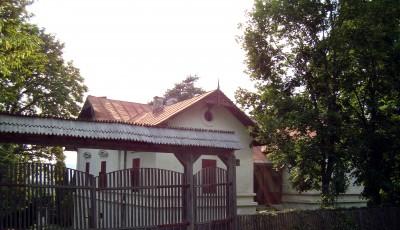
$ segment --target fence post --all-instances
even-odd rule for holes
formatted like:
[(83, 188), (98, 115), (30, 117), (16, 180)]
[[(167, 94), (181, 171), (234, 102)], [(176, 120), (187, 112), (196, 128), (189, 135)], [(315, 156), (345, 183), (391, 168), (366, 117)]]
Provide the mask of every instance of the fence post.
[(231, 203), (230, 208), (230, 218), (231, 216), (232, 220), (233, 227), (230, 229), (235, 230), (233, 229), (238, 229), (237, 222), (237, 204), (236, 185), (236, 159), (234, 155), (234, 153), (232, 150), (229, 157), (227, 169), (228, 173), (228, 183), (230, 183), (231, 189), (230, 193), (229, 194), (229, 198)]
[(96, 178), (92, 175), (90, 175), (91, 179), (91, 186), (90, 188), (91, 210), (90, 228), (95, 229), (97, 229), (97, 216), (96, 197)]
[(195, 226), (195, 213), (194, 190), (193, 167), (193, 163), (198, 159), (199, 155), (195, 155), (190, 153), (175, 153), (176, 158), (180, 161), (184, 168), (184, 178), (183, 182), (185, 183), (185, 187), (183, 190), (183, 216), (185, 220), (188, 224), (187, 230), (193, 230)]
[(230, 151), (223, 154), (218, 154), (219, 158), (223, 161), (227, 168), (227, 178), (228, 188), (227, 205), (227, 215), (232, 221), (232, 225), (229, 230), (234, 230), (238, 229), (237, 222), (237, 203), (236, 198), (237, 200), (236, 189), (236, 159), (234, 153), (234, 151)]

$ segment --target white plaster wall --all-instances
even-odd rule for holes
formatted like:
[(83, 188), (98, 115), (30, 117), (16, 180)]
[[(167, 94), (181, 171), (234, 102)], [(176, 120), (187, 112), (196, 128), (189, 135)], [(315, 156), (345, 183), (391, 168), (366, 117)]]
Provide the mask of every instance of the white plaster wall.
[[(84, 171), (85, 171), (85, 168), (86, 162), (90, 162), (90, 168), (89, 173), (96, 176), (99, 174), (101, 165), (100, 161), (106, 161), (106, 172), (110, 172), (115, 171), (120, 169), (120, 163), (119, 159), (121, 156), (121, 151), (117, 150), (104, 150), (109, 153), (107, 157), (100, 157), (99, 153), (101, 149), (92, 149), (80, 148), (77, 152), (77, 170)], [(91, 154), (91, 158), (85, 158), (84, 155), (85, 151)]]
[(171, 170), (183, 173), (183, 167), (181, 164), (172, 153), (157, 153), (156, 158), (154, 162), (154, 167), (162, 169)]
[[(254, 195), (253, 188), (253, 170), (252, 149), (250, 148), (251, 138), (246, 127), (223, 106), (214, 106), (210, 109), (213, 115), (213, 119), (211, 122), (207, 122), (204, 118), (204, 114), (207, 109), (207, 105), (204, 103), (200, 103), (185, 111), (169, 121), (168, 125), (172, 127), (181, 127), (205, 129), (216, 130), (234, 131), (243, 147), (243, 149), (235, 151), (236, 158), (240, 160), (240, 166), (236, 167), (237, 185), (237, 192), (238, 214), (248, 214), (255, 213), (255, 208), (256, 204), (253, 200)], [(195, 162), (194, 169), (195, 172), (201, 168), (201, 159), (217, 159), (217, 156), (203, 156)], [(158, 154), (157, 158), (158, 166), (160, 166), (165, 158)], [(223, 163), (218, 158), (217, 163), (217, 167), (225, 167)]]
[[(183, 167), (181, 164), (172, 153), (158, 153), (156, 158), (155, 165), (158, 168), (164, 169), (171, 170), (183, 173)], [(217, 167), (221, 168), (226, 169), (225, 165), (217, 156), (213, 155), (203, 155), (199, 157), (199, 159), (194, 163), (193, 168), (193, 170), (194, 174), (198, 172), (202, 167), (202, 159), (207, 159), (216, 160), (217, 162)]]
[[(289, 179), (289, 173), (288, 169), (283, 170), (282, 199), (282, 204), (283, 208), (306, 209), (315, 209), (320, 208), (320, 191), (312, 190), (300, 193), (294, 189)], [(337, 206), (342, 207), (366, 207), (367, 201), (361, 197), (361, 193), (364, 187), (360, 186), (354, 185), (355, 178), (351, 178), (349, 186), (346, 193), (339, 195), (337, 202)]]
[[(132, 168), (132, 159), (137, 158), (141, 159), (140, 160), (140, 167), (143, 168), (154, 168), (154, 163), (156, 158), (156, 154), (158, 153), (148, 152), (136, 152), (128, 151), (127, 154), (127, 168)], [(121, 163), (121, 169), (123, 169), (123, 158), (122, 156)]]
[[(85, 171), (86, 162), (90, 162), (90, 173), (96, 176), (100, 173), (101, 161), (106, 161), (107, 163), (106, 171), (110, 172), (119, 170), (124, 169), (124, 150), (104, 150), (108, 152), (108, 157), (100, 157), (98, 153), (99, 153), (100, 149), (81, 149), (83, 148), (77, 150), (77, 170)], [(154, 167), (157, 153), (149, 152), (139, 152), (127, 151), (126, 164), (127, 169), (132, 167), (132, 159), (136, 158), (140, 158), (140, 167), (145, 168), (149, 168)], [(84, 155), (85, 151), (91, 154), (91, 158), (85, 158)]]

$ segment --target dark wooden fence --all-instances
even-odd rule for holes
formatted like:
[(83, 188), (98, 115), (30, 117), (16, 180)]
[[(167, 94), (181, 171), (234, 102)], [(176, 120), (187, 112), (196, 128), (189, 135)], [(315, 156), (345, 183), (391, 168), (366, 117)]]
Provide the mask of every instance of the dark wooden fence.
[(232, 222), (227, 215), (227, 210), (228, 198), (226, 195), (230, 185), (227, 182), (227, 170), (220, 168), (215, 168), (211, 167), (209, 168), (204, 168), (198, 171), (194, 176), (194, 182), (195, 186), (194, 190), (195, 214), (195, 230), (229, 230), (231, 226)]
[(252, 215), (238, 216), (238, 229), (253, 230), (396, 230), (400, 229), (400, 207), (386, 207), (382, 208), (367, 208), (351, 209), (329, 210), (296, 211), (281, 213), (258, 215)]
[(131, 228), (146, 229), (151, 226), (160, 227), (180, 227), (185, 228), (186, 224), (182, 214), (183, 210), (182, 205), (182, 195), (187, 186), (183, 182), (183, 174), (178, 172), (167, 170), (152, 168), (131, 168), (107, 173), (103, 176), (96, 177), (96, 181), (98, 186), (97, 193), (97, 221), (99, 229), (124, 228)]
[[(28, 164), (18, 164), (0, 168), (0, 229), (25, 229), (36, 228), (40, 229), (51, 226), (58, 226), (62, 228), (68, 228), (73, 227), (81, 229), (91, 227), (86, 218), (91, 215), (90, 210), (82, 207), (89, 206), (86, 199), (81, 198), (80, 194), (85, 194), (90, 198), (92, 185), (94, 181), (92, 176), (72, 169), (68, 169), (49, 164)], [(80, 215), (76, 215), (79, 211)]]
[[(145, 229), (182, 230), (187, 229), (188, 223), (185, 218), (183, 197), (189, 187), (184, 181), (183, 173), (153, 168), (133, 168), (106, 173), (102, 173), (96, 177), (87, 173), (50, 164), (32, 163), (23, 163), (0, 168), (0, 230), (5, 229)], [(195, 183), (193, 198), (195, 205), (195, 219), (194, 226), (196, 230), (228, 230), (233, 221), (227, 216), (228, 210), (228, 190), (227, 173), (225, 169), (217, 168), (207, 168), (201, 170), (193, 176)]]

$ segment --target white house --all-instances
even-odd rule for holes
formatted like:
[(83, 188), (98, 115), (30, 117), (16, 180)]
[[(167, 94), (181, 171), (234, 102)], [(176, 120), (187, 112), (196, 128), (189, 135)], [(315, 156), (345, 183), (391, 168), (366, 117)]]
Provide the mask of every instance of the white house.
[[(102, 121), (114, 121), (129, 122), (146, 126), (165, 127), (177, 127), (187, 129), (196, 129), (219, 130), (223, 132), (234, 132), (238, 138), (243, 148), (235, 152), (237, 163), (236, 171), (237, 185), (237, 200), (238, 214), (248, 214), (255, 213), (257, 203), (254, 202), (253, 181), (253, 165), (251, 144), (252, 140), (248, 132), (248, 126), (254, 125), (253, 121), (243, 112), (218, 89), (181, 102), (169, 101), (165, 104), (157, 97), (152, 105), (107, 99), (106, 97), (100, 97), (88, 96), (78, 119)], [(141, 152), (125, 152), (120, 150), (96, 149), (83, 149), (78, 149), (77, 169), (96, 175), (102, 172), (110, 172), (127, 168), (159, 168), (183, 172), (183, 168), (173, 154)], [(194, 163), (194, 173), (204, 167), (216, 167), (225, 168), (223, 162), (214, 155), (203, 155)]]
[[(102, 121), (118, 121), (154, 127), (171, 127), (189, 129), (198, 129), (217, 130), (223, 132), (234, 132), (238, 138), (243, 148), (235, 152), (237, 163), (236, 171), (237, 185), (237, 200), (238, 214), (250, 214), (255, 213), (257, 204), (254, 200), (254, 182), (260, 181), (263, 177), (254, 177), (254, 165), (259, 166), (263, 162), (269, 169), (271, 164), (260, 151), (254, 151), (251, 145), (252, 139), (248, 132), (248, 127), (254, 125), (254, 122), (218, 89), (178, 103), (172, 99), (164, 103), (161, 98), (156, 97), (152, 105), (114, 100), (103, 97), (88, 96), (78, 119)], [(103, 172), (111, 172), (127, 168), (157, 168), (183, 172), (183, 168), (173, 154), (141, 152), (126, 152), (121, 150), (97, 149), (84, 149), (78, 148), (77, 169), (96, 175)], [(288, 173), (285, 171), (279, 174), (280, 179), (275, 180), (273, 187), (269, 186), (273, 191), (269, 194), (275, 195), (279, 193), (279, 198), (274, 197), (275, 205), (278, 201), (278, 207), (285, 208), (315, 208), (319, 207), (320, 192), (314, 191), (299, 193), (293, 189), (288, 179)], [(339, 197), (340, 206), (365, 206), (366, 202), (359, 197), (363, 187), (350, 186), (346, 194)], [(211, 155), (203, 155), (194, 163), (194, 173), (205, 167), (215, 167), (226, 168), (218, 157)], [(267, 172), (261, 172), (266, 174), (266, 178), (270, 177)], [(264, 188), (263, 192), (269, 193)], [(271, 183), (270, 179), (265, 183)]]

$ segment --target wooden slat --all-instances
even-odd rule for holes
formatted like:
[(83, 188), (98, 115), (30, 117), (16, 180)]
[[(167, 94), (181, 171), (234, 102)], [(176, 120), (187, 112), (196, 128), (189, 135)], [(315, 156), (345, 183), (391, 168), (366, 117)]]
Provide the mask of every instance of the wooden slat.
[(195, 228), (194, 203), (193, 203), (195, 198), (194, 194), (195, 190), (193, 172), (193, 165), (195, 157), (191, 154), (183, 154), (175, 153), (175, 155), (179, 161), (183, 164), (184, 170), (184, 184), (188, 186), (185, 189), (183, 195), (183, 199), (184, 205), (183, 210), (184, 220), (189, 223), (188, 224), (188, 230), (192, 230)]
[[(11, 199), (11, 191), (28, 189), (33, 196), (32, 208), (22, 215), (28, 216), (19, 218), (11, 216), (0, 224), (1, 229), (13, 224), (29, 228), (29, 221), (33, 222), (45, 229), (50, 222), (64, 228), (87, 229), (101, 228), (106, 229), (129, 228), (141, 228), (152, 229), (158, 226), (167, 229), (194, 229), (195, 225), (194, 218), (197, 211), (200, 222), (218, 220), (223, 216), (219, 214), (221, 207), (220, 200), (225, 194), (220, 188), (225, 186), (226, 182), (220, 179), (224, 172), (219, 169), (206, 169), (193, 176), (186, 168), (187, 175), (167, 170), (139, 168), (140, 185), (132, 189), (130, 169), (106, 173), (101, 177), (106, 177), (107, 187), (101, 187), (100, 177), (94, 177), (87, 173), (46, 164), (25, 164), (18, 167), (14, 166), (8, 167), (11, 181), (2, 181), (0, 187), (10, 186), (7, 194), (1, 193), (0, 197), (6, 196)], [(205, 185), (201, 184), (203, 173), (217, 177), (214, 183)], [(208, 194), (202, 194), (203, 186), (216, 186), (216, 193)], [(24, 206), (23, 200), (17, 197), (16, 206)], [(47, 200), (49, 194), (54, 194), (55, 202)], [(48, 215), (53, 207), (56, 211), (54, 215)], [(39, 211), (43, 213), (43, 218), (38, 218)], [(187, 209), (193, 219), (189, 221)], [(197, 202), (202, 208), (194, 208)], [(5, 212), (0, 206), (0, 214)]]

